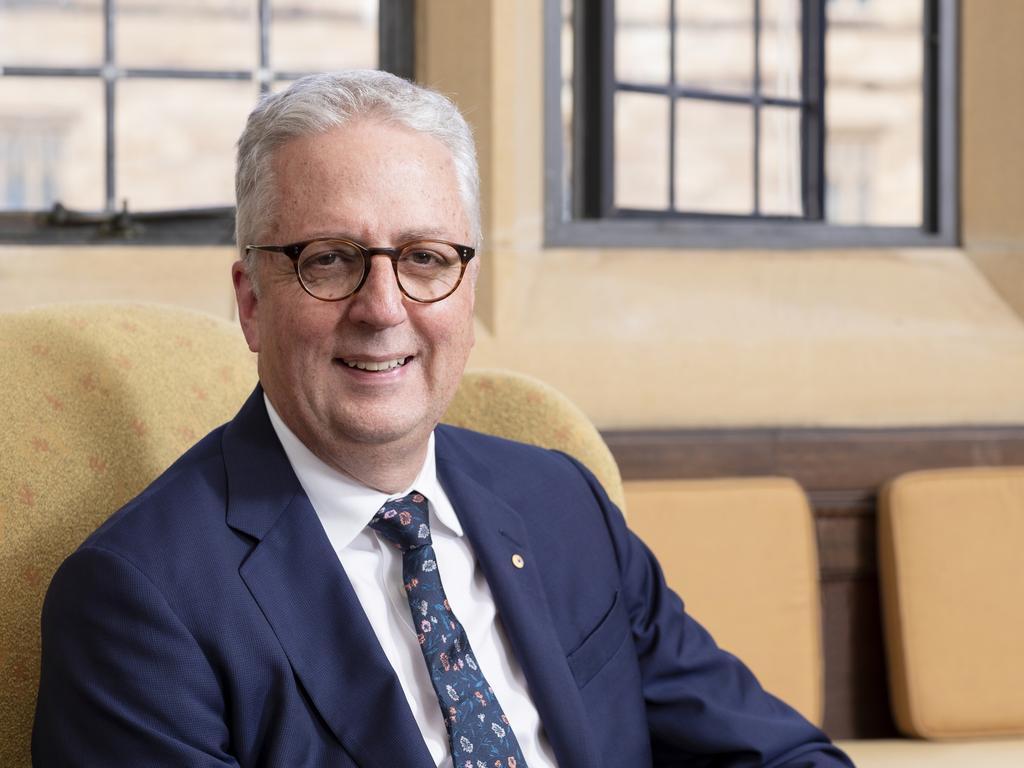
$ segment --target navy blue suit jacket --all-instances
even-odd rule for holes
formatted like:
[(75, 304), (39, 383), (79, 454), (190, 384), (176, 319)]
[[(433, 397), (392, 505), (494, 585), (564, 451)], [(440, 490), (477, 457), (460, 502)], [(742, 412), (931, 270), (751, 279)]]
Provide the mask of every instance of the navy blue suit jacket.
[[(433, 764), (400, 687), (331, 545), (271, 428), (259, 387), (234, 419), (199, 442), (139, 496), (110, 519), (60, 566), (43, 609), (43, 662), (33, 741), (34, 763), (45, 766), (214, 766), (431, 768)], [(797, 713), (763, 691), (743, 664), (719, 649), (665, 586), (658, 565), (590, 474), (567, 456), (445, 426), (436, 432), (437, 469), (483, 570), (550, 741), (562, 768), (637, 768), (650, 765), (847, 766), (847, 759)], [(511, 564), (516, 552), (526, 560), (521, 570)]]

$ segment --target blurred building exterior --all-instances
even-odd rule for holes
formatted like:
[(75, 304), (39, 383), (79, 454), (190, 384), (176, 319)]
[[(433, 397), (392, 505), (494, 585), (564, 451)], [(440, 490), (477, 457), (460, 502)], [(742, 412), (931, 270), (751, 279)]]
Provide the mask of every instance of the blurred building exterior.
[[(182, 70), (182, 77), (126, 77), (116, 81), (114, 99), (114, 154), (116, 206), (125, 200), (132, 211), (233, 205), (233, 146), (260, 91), (258, 4), (253, 0), (117, 0), (114, 15), (114, 62), (121, 69)], [(0, 209), (49, 209), (56, 201), (71, 209), (98, 210), (104, 207), (105, 147), (105, 111), (102, 79), (95, 77), (24, 77), (0, 76)], [(377, 0), (270, 0), (268, 72), (285, 74), (355, 67), (377, 66)], [(103, 0), (0, 0), (0, 66), (101, 67), (104, 60)], [(192, 79), (188, 71), (249, 73), (252, 79)], [(288, 80), (274, 79), (269, 87), (281, 88)]]
[[(116, 5), (113, 42), (117, 67), (252, 72), (254, 80), (124, 78), (115, 85), (114, 155), (116, 202), (136, 211), (231, 205), (233, 144), (259, 91), (257, 4), (251, 0), (121, 0)], [(828, 4), (826, 218), (834, 223), (918, 225), (921, 217), (922, 153), (922, 0), (830, 0)], [(0, 207), (7, 210), (46, 209), (58, 202), (69, 208), (95, 211), (104, 207), (105, 139), (103, 84), (98, 77), (7, 77), (0, 77)], [(752, 211), (752, 109), (745, 105), (680, 100), (676, 106), (675, 198), (677, 210), (743, 215)], [(271, 4), (269, 67), (283, 73), (377, 65), (377, 9), (375, 0), (274, 0)], [(754, 68), (754, 0), (687, 0), (676, 3), (675, 72), (679, 84), (724, 92), (750, 93)], [(102, 0), (0, 1), (0, 66), (99, 67), (104, 59)], [(667, 99), (643, 94), (619, 93), (615, 105), (615, 204), (622, 208), (666, 209), (669, 173)], [(669, 0), (632, 0), (616, 4), (616, 79), (635, 83), (664, 84), (669, 76)], [(766, 108), (762, 114), (760, 199), (764, 215), (800, 216), (799, 119), (795, 110)], [(761, 89), (768, 95), (800, 96), (800, 0), (763, 0), (761, 7)]]

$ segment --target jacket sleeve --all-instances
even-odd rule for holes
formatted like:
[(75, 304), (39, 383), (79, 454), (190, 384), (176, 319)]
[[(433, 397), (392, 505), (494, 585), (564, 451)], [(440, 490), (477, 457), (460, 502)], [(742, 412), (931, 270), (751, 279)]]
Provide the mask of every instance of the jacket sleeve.
[(685, 612), (682, 600), (666, 585), (659, 563), (639, 538), (628, 529), (622, 515), (589, 472), (580, 466), (598, 501), (617, 556), (623, 597), (631, 625), (634, 645), (640, 667), (655, 766), (699, 765), (720, 767), (761, 766), (768, 768), (850, 768), (853, 762), (820, 731), (789, 706), (763, 689), (752, 673), (739, 659), (718, 647), (708, 632)]
[(33, 766), (237, 766), (230, 754), (222, 695), (215, 675), (199, 645), (151, 581), (128, 560), (105, 549), (87, 546), (74, 553), (58, 570), (49, 589), (42, 613), (42, 663), (39, 693), (32, 739)]

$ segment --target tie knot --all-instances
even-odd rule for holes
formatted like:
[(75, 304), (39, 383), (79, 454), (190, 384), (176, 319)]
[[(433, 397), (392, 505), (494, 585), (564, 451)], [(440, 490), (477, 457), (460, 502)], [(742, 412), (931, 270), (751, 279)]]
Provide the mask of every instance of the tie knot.
[(406, 496), (386, 502), (374, 516), (369, 525), (382, 536), (404, 552), (432, 544), (429, 526), (427, 499), (420, 493), (414, 491)]

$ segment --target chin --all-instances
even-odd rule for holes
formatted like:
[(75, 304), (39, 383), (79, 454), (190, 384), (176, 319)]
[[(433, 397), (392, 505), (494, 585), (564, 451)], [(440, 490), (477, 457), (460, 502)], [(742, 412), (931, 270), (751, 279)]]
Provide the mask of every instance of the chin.
[(405, 419), (369, 418), (364, 413), (363, 418), (347, 419), (337, 421), (334, 428), (335, 434), (347, 436), (351, 441), (360, 443), (382, 445), (398, 442), (409, 438), (426, 440), (434, 425), (426, 425), (421, 421), (412, 421)]

